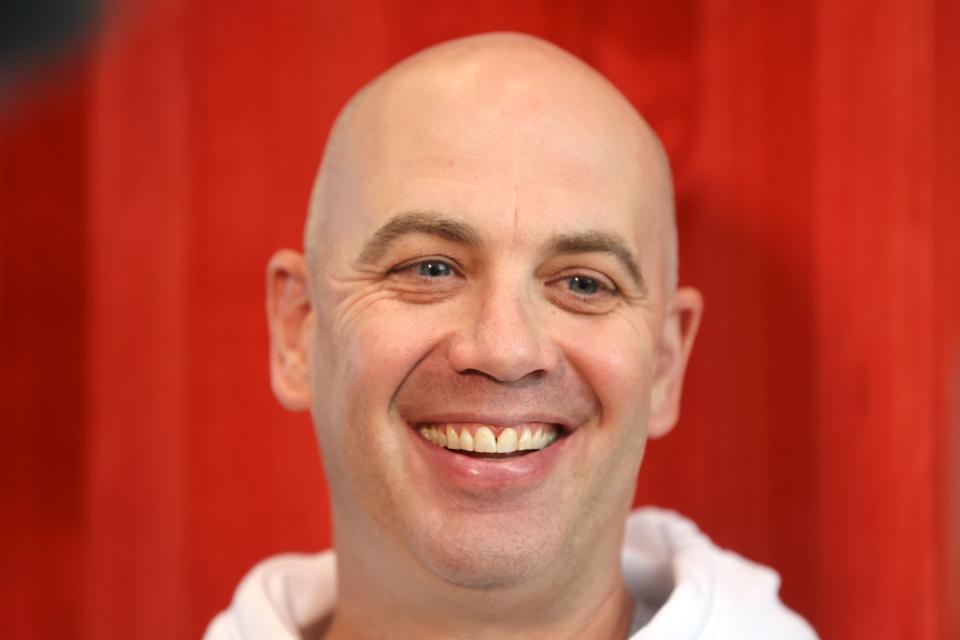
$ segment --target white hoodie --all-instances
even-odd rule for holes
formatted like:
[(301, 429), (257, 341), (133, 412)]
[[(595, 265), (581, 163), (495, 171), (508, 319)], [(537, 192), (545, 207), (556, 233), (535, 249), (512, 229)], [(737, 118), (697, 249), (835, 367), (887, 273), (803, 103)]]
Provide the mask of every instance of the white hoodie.
[[(818, 638), (809, 624), (782, 604), (778, 597), (779, 575), (773, 570), (716, 547), (692, 522), (670, 511), (647, 507), (634, 512), (627, 521), (622, 562), (626, 584), (636, 604), (629, 640), (805, 640)], [(336, 569), (334, 553), (329, 551), (314, 555), (280, 555), (260, 563), (242, 581), (229, 608), (214, 619), (206, 631), (205, 640), (299, 639), (299, 630), (331, 614), (335, 604)]]

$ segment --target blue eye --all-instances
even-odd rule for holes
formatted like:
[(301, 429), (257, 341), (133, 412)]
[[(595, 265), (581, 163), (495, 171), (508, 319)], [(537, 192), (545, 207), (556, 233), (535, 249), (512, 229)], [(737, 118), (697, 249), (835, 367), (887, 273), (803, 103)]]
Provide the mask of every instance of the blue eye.
[(567, 279), (569, 289), (577, 294), (586, 295), (592, 295), (597, 293), (602, 286), (594, 279), (582, 276), (572, 276)]
[(438, 278), (452, 275), (453, 271), (450, 265), (444, 262), (436, 261), (424, 261), (415, 265), (417, 274), (422, 277), (427, 278)]

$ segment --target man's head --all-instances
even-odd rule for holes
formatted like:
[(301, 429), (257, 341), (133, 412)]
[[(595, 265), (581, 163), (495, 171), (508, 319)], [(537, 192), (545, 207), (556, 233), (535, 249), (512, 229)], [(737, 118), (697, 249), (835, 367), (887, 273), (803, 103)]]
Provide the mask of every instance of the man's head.
[[(307, 259), (289, 250), (275, 255), (268, 273), (273, 390), (285, 407), (312, 410), (329, 482), (341, 582), (364, 572), (457, 590), (570, 593), (574, 576), (583, 589), (604, 578), (591, 567), (616, 565), (622, 532), (647, 437), (665, 434), (676, 421), (683, 373), (702, 307), (697, 292), (676, 288), (676, 240), (670, 172), (665, 156), (654, 134), (620, 93), (586, 64), (550, 44), (523, 35), (495, 34), (462, 39), (426, 50), (392, 68), (353, 97), (334, 126), (313, 194), (305, 240)], [(484, 449), (492, 437), (504, 453), (452, 451), (451, 445)]]

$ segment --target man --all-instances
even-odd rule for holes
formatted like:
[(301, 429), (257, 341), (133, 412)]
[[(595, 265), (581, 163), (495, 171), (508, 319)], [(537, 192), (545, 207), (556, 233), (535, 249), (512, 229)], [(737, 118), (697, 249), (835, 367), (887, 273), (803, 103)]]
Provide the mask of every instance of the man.
[(389, 70), (351, 100), (334, 126), (313, 194), (305, 237), (306, 257), (288, 250), (276, 253), (267, 270), (273, 392), (287, 409), (311, 409), (330, 486), (335, 555), (279, 557), (262, 564), (241, 584), (232, 606), (209, 627), (208, 638), (810, 638), (814, 632), (777, 600), (777, 574), (716, 548), (688, 522), (671, 513), (648, 509), (628, 518), (646, 438), (664, 436), (677, 420), (683, 374), (703, 306), (696, 290), (677, 287), (677, 255), (671, 179), (667, 160), (656, 137), (623, 96), (590, 67), (550, 44), (521, 35), (495, 34), (457, 40), (426, 50)]

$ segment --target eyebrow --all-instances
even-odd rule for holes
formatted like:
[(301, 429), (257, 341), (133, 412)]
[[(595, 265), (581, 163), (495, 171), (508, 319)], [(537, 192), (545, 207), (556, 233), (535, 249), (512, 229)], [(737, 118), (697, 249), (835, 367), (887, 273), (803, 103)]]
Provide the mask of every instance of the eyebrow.
[(411, 211), (396, 215), (379, 228), (364, 245), (358, 257), (360, 263), (376, 263), (399, 238), (411, 234), (423, 234), (436, 236), (454, 242), (477, 248), (482, 245), (480, 234), (471, 226), (437, 213), (418, 211)]
[(617, 235), (603, 231), (595, 230), (579, 232), (560, 234), (553, 236), (548, 244), (547, 252), (551, 255), (557, 255), (600, 252), (612, 254), (629, 273), (637, 287), (646, 292), (645, 280), (637, 261), (625, 242)]
[[(364, 245), (357, 261), (368, 265), (379, 261), (401, 237), (411, 234), (422, 234), (431, 235), (471, 247), (479, 247), (483, 244), (479, 233), (474, 227), (439, 213), (423, 211), (409, 211), (395, 215), (379, 228)], [(618, 235), (598, 230), (589, 230), (555, 235), (548, 241), (546, 254), (552, 256), (571, 254), (600, 252), (613, 255), (627, 271), (640, 289), (646, 291), (645, 281), (637, 261), (625, 243)]]

